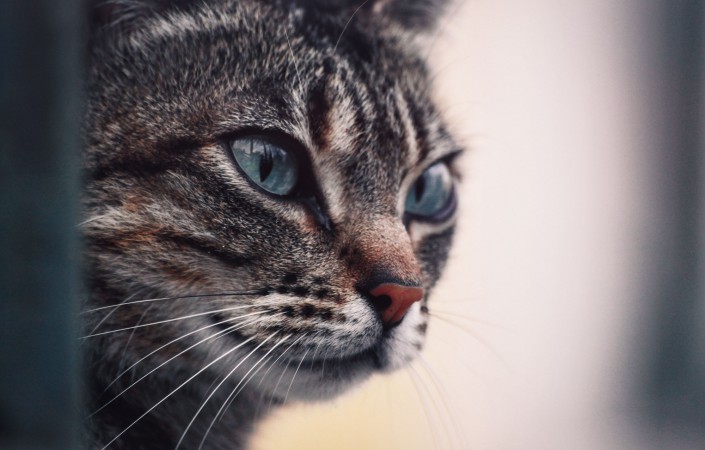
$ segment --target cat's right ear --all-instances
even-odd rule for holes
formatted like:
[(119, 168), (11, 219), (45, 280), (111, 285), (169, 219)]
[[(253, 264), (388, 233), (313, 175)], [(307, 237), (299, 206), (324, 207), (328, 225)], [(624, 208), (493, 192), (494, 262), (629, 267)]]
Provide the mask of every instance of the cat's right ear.
[(450, 0), (377, 0), (377, 7), (383, 14), (387, 16), (407, 30), (418, 32), (426, 32), (434, 30), (438, 24), (440, 18), (445, 13)]

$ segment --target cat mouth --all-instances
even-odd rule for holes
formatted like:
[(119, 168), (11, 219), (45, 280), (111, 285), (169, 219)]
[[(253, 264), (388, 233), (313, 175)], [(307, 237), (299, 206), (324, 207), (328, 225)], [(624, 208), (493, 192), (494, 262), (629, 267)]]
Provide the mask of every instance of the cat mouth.
[[(377, 336), (367, 341), (352, 342), (334, 351), (319, 347), (314, 344), (298, 345), (296, 351), (290, 351), (284, 343), (279, 350), (286, 349), (284, 354), (273, 359), (278, 359), (279, 364), (308, 373), (324, 382), (334, 379), (340, 380), (357, 378), (361, 373), (384, 372), (389, 372), (406, 364), (415, 354), (396, 345), (394, 336), (397, 331), (397, 326), (382, 328)], [(208, 317), (216, 333), (227, 339), (232, 339), (238, 342), (246, 341), (250, 336), (239, 331), (240, 327), (233, 328), (233, 322), (229, 320), (227, 316), (217, 313)], [(288, 342), (292, 343), (301, 337), (293, 336)], [(252, 348), (258, 345), (251, 341), (246, 347)]]
[(287, 344), (282, 344), (278, 350), (261, 348), (262, 341), (258, 344), (237, 331), (229, 330), (228, 322), (222, 323), (225, 319), (214, 314), (211, 319), (226, 339), (232, 339), (244, 345), (243, 352), (247, 353), (252, 352), (252, 362), (267, 357), (270, 351), (274, 350), (262, 377), (257, 388), (269, 392), (273, 397), (283, 401), (287, 399), (312, 400), (321, 400), (333, 398), (343, 392), (363, 381), (375, 373), (387, 373), (400, 367), (400, 361), (407, 361), (413, 356), (395, 345), (391, 330), (382, 331), (366, 345), (349, 344), (332, 354), (331, 349), (318, 348), (315, 343), (303, 342), (303, 335), (290, 338), (289, 343), (294, 344), (298, 339), (299, 348), (295, 351), (291, 351)]
[[(280, 359), (282, 364), (297, 367), (308, 372), (325, 374), (327, 376), (340, 376), (348, 371), (364, 368), (375, 371), (385, 371), (387, 367), (384, 347), (391, 334), (391, 329), (385, 329), (381, 334), (378, 339), (363, 349), (356, 348), (346, 354), (333, 356), (320, 356), (320, 351), (306, 352), (302, 358), (294, 356), (290, 358), (284, 357)], [(239, 341), (245, 340), (246, 336), (238, 332), (237, 328), (233, 329), (232, 323), (225, 316), (218, 314), (213, 314), (210, 319), (217, 333)], [(307, 353), (313, 353), (314, 357), (307, 357)]]
[(310, 371), (323, 373), (327, 370), (331, 370), (335, 367), (335, 370), (346, 370), (351, 367), (370, 366), (375, 369), (383, 370), (383, 364), (380, 355), (380, 345), (375, 345), (362, 351), (343, 356), (312, 359), (306, 359), (300, 360)]

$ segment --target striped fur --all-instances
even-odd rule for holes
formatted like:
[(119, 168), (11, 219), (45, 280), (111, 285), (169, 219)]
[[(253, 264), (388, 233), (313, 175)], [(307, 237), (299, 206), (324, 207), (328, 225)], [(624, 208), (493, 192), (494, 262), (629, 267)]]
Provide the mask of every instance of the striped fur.
[[(90, 426), (86, 438), (89, 448), (160, 450), (178, 448), (197, 449), (211, 424), (203, 449), (243, 449), (255, 422), (272, 407), (288, 401), (330, 398), (376, 372), (405, 366), (422, 348), (428, 318), (425, 299), (414, 305), (400, 325), (386, 331), (365, 296), (365, 287), (382, 278), (422, 284), (428, 293), (440, 275), (451, 242), (454, 218), (432, 224), (403, 220), (403, 204), (408, 188), (427, 166), (459, 151), (429, 97), (428, 73), (416, 38), (430, 30), (441, 5), (428, 1), (400, 1), (330, 2), (324, 9), (318, 1), (223, 0), (204, 2), (108, 2), (101, 5), (103, 22), (92, 38), (87, 90), (84, 210), (85, 262), (89, 301), (84, 314), (89, 385)], [(287, 139), (304, 153), (317, 194), (318, 217), (308, 205), (263, 194), (241, 176), (224, 146), (227, 139), (253, 131), (272, 133)], [(232, 391), (251, 376), (220, 420), (213, 420)], [(230, 324), (238, 325), (236, 332), (216, 335)]]

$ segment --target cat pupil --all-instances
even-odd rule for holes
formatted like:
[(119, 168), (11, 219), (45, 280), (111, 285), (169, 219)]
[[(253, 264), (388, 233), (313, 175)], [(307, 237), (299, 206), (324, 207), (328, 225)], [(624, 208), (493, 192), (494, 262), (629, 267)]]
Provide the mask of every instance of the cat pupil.
[[(265, 181), (271, 173), (274, 163), (271, 147), (265, 143), (263, 146), (263, 152), (260, 161), (259, 171), (260, 181)], [(251, 150), (252, 152), (253, 141), (250, 141)]]
[(415, 184), (415, 190), (414, 188), (415, 195), (415, 199), (417, 203), (420, 202), (420, 201), (423, 196), (425, 189), (426, 185), (425, 178), (425, 174), (419, 178)]

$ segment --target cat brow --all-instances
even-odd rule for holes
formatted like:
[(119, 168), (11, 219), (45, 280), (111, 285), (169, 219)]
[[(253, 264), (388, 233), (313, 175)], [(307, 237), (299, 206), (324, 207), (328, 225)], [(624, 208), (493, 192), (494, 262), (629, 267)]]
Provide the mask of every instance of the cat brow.
[(438, 162), (444, 161), (450, 163), (465, 152), (465, 149), (457, 146), (453, 146), (449, 148), (439, 149), (435, 149), (431, 150), (427, 156), (420, 162), (419, 161), (418, 167), (427, 167), (432, 165)]

